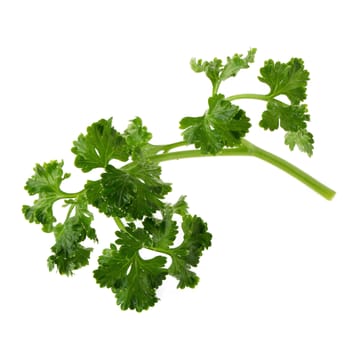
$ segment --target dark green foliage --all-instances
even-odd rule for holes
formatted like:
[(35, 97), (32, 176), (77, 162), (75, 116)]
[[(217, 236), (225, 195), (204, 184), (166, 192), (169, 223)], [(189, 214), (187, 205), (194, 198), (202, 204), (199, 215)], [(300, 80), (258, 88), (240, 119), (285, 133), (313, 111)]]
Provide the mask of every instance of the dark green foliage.
[(224, 95), (220, 94), (210, 97), (208, 102), (209, 108), (205, 115), (198, 117), (185, 117), (180, 122), (180, 128), (184, 130), (183, 135), (185, 141), (189, 144), (194, 144), (196, 148), (200, 148), (203, 153), (207, 153), (216, 154), (226, 146), (231, 147), (239, 145), (241, 140), (249, 130), (251, 125), (249, 119), (246, 115), (245, 112), (225, 99)]
[[(109, 249), (104, 250), (103, 254), (99, 259), (99, 268), (93, 272), (97, 282), (102, 287), (111, 288), (115, 295), (118, 303), (122, 309), (134, 309), (141, 311), (157, 303), (156, 289), (161, 285), (167, 274), (171, 275), (179, 280), (178, 288), (193, 287), (198, 283), (199, 277), (190, 269), (197, 266), (204, 249), (209, 248), (211, 241), (211, 234), (207, 232), (207, 225), (197, 216), (193, 217), (187, 213), (186, 204), (182, 198), (173, 206), (167, 204), (161, 212), (162, 218), (147, 217), (143, 220), (141, 228), (132, 223), (120, 231), (115, 232), (118, 238)], [(144, 248), (167, 255), (171, 260), (170, 268), (165, 267), (167, 259), (163, 256), (158, 255), (149, 259), (142, 258), (139, 251)], [(177, 222), (172, 217), (177, 214), (181, 215), (184, 237), (182, 243), (174, 247), (173, 244), (178, 232)], [(181, 211), (177, 210), (181, 204)]]

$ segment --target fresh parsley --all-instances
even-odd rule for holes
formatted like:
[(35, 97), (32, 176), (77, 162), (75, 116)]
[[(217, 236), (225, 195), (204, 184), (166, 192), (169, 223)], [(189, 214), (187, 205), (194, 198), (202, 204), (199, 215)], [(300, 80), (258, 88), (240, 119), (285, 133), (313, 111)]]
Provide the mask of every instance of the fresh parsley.
[[(179, 142), (162, 145), (151, 144), (152, 136), (139, 117), (133, 119), (124, 131), (117, 131), (112, 124), (112, 118), (99, 120), (88, 127), (86, 133), (79, 135), (71, 150), (75, 156), (75, 166), (85, 173), (100, 167), (102, 173), (99, 179), (87, 181), (78, 193), (66, 193), (60, 186), (70, 177), (63, 170), (63, 161), (53, 161), (35, 166), (33, 176), (27, 180), (25, 187), (30, 196), (36, 196), (32, 205), (24, 205), (22, 209), (25, 218), (32, 223), (40, 224), (44, 232), (53, 233), (55, 241), (48, 259), (49, 270), (56, 270), (63, 275), (72, 275), (74, 271), (88, 264), (92, 249), (91, 243), (99, 241), (94, 228), (92, 207), (114, 220), (117, 227), (116, 240), (98, 257), (98, 266), (93, 275), (100, 286), (110, 288), (115, 295), (117, 303), (123, 309), (146, 310), (158, 301), (157, 289), (169, 274), (178, 280), (178, 288), (195, 287), (200, 280), (194, 269), (198, 264), (204, 250), (210, 247), (212, 236), (204, 219), (190, 213), (184, 195), (175, 204), (167, 203), (166, 196), (172, 190), (171, 185), (161, 180), (161, 162), (183, 158), (244, 155), (257, 157), (283, 170), (329, 200), (334, 196), (335, 192), (298, 168), (283, 159), (252, 144), (246, 138), (251, 126), (251, 120), (243, 109), (233, 102), (242, 99), (255, 99), (267, 104), (259, 122), (261, 128), (272, 131), (282, 128), (285, 132), (285, 144), (292, 150), (297, 147), (308, 155), (312, 156), (314, 140), (307, 128), (310, 118), (305, 100), (309, 74), (300, 58), (293, 58), (286, 63), (268, 60), (260, 70), (259, 80), (271, 89), (266, 95), (250, 93), (226, 96), (219, 91), (222, 82), (237, 75), (243, 69), (247, 69), (254, 61), (256, 49), (250, 49), (245, 57), (237, 54), (227, 58), (226, 62), (216, 58), (210, 61), (192, 59), (190, 63), (195, 72), (205, 74), (211, 82), (212, 92), (208, 99), (205, 112), (197, 116), (187, 116), (179, 120), (183, 138)], [(54, 213), (55, 202), (61, 202), (66, 210), (65, 220), (58, 223)], [(145, 249), (154, 253), (153, 258), (147, 258), (141, 253)], [(181, 233), (182, 241), (175, 244), (175, 240)], [(176, 150), (180, 147), (188, 149)]]

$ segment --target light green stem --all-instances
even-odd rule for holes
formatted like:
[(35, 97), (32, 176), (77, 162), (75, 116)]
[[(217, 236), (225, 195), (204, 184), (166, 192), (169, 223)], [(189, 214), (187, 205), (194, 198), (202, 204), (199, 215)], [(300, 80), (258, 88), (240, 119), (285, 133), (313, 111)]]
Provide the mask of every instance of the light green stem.
[(127, 232), (126, 228), (122, 221), (119, 217), (113, 217), (114, 220), (120, 230), (120, 231)]
[(292, 164), (285, 160), (275, 155), (252, 144), (246, 140), (241, 141), (250, 151), (252, 155), (271, 164), (287, 173), (306, 185), (307, 186), (328, 200), (330, 200), (335, 196), (335, 191), (331, 189), (308, 174)]
[(159, 151), (163, 151), (165, 153), (169, 152), (171, 150), (182, 146), (186, 146), (187, 145), (185, 141), (179, 141), (181, 142), (177, 142), (165, 145), (155, 146), (159, 148)]
[[(292, 176), (328, 200), (330, 200), (335, 196), (335, 191), (334, 191), (297, 167), (281, 158), (254, 145), (246, 140), (242, 140), (241, 145), (233, 148), (227, 148), (223, 150), (215, 156), (254, 156), (271, 164)], [(151, 160), (158, 163), (163, 161), (176, 160), (187, 158), (209, 157), (213, 154), (204, 154), (199, 150), (183, 150), (185, 151), (170, 152), (161, 154), (151, 157)]]
[(227, 97), (226, 100), (230, 101), (242, 99), (251, 99), (267, 101), (271, 100), (271, 96), (259, 94), (253, 94), (248, 93), (244, 94), (239, 94)]

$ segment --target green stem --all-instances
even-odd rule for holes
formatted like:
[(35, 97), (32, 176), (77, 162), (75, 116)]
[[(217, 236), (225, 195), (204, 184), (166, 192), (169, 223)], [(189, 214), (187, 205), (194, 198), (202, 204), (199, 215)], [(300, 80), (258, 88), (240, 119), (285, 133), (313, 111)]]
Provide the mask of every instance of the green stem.
[(116, 217), (113, 217), (114, 220), (120, 230), (120, 231), (127, 232), (126, 228), (121, 219), (120, 218), (115, 216)]
[(217, 84), (213, 84), (212, 95), (213, 96), (217, 95), (220, 85), (221, 81), (219, 80), (215, 83)]
[(230, 101), (242, 99), (251, 99), (267, 101), (271, 100), (271, 96), (259, 94), (252, 94), (246, 93), (248, 94), (239, 94), (227, 97), (226, 100)]
[(66, 218), (66, 222), (70, 217), (72, 212), (75, 207), (75, 204), (71, 204), (67, 213)]
[[(254, 156), (271, 164), (297, 179), (298, 180), (328, 200), (330, 200), (335, 196), (335, 191), (334, 191), (297, 167), (281, 158), (254, 145), (246, 140), (242, 140), (242, 144), (234, 148), (228, 148), (224, 149), (215, 156)], [(209, 157), (214, 155), (210, 154), (204, 154), (199, 150), (185, 150), (183, 151), (171, 152), (153, 156), (150, 159), (157, 163), (172, 160), (177, 160), (187, 158)]]
[(166, 153), (175, 148), (182, 147), (182, 146), (186, 146), (188, 144), (184, 141), (179, 141), (181, 142), (170, 143), (172, 144), (162, 145), (158, 146), (160, 151), (164, 151), (164, 153)]
[[(199, 150), (183, 150), (185, 151), (181, 151), (165, 153), (157, 155), (150, 157), (151, 160), (157, 163), (172, 160), (176, 160), (188, 158), (209, 157), (213, 157), (213, 155), (211, 154), (204, 154)], [(219, 156), (223, 156), (244, 155), (248, 155), (248, 151), (246, 147), (242, 146), (239, 147), (226, 149), (225, 149), (216, 155)]]
[(59, 194), (61, 198), (59, 199), (71, 199), (75, 198), (79, 195), (85, 192), (85, 189), (84, 189), (80, 191), (75, 193), (69, 193), (59, 190), (58, 194)]
[(164, 249), (159, 247), (145, 246), (144, 247), (144, 248), (149, 249), (149, 250), (164, 254), (171, 256), (172, 254), (171, 255), (171, 250), (169, 249)]
[(331, 189), (311, 176), (292, 164), (285, 160), (277, 156), (254, 145), (246, 140), (242, 140), (242, 142), (249, 150), (252, 155), (271, 164), (287, 173), (301, 182), (325, 198), (325, 199), (330, 200), (334, 197), (335, 191)]

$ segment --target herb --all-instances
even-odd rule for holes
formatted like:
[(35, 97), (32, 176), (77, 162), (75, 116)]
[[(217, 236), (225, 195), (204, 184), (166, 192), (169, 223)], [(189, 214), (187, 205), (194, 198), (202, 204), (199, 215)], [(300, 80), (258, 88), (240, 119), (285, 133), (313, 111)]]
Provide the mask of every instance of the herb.
[[(305, 102), (307, 82), (310, 76), (301, 59), (293, 58), (287, 63), (276, 62), (268, 60), (261, 69), (258, 79), (269, 87), (269, 94), (245, 94), (226, 96), (219, 92), (221, 82), (234, 77), (253, 62), (256, 50), (251, 48), (246, 56), (236, 55), (227, 58), (226, 62), (216, 58), (211, 61), (191, 59), (191, 67), (196, 73), (205, 73), (213, 86), (206, 111), (198, 116), (187, 116), (180, 120), (183, 139), (178, 142), (165, 145), (151, 144), (152, 135), (143, 124), (139, 117), (132, 120), (126, 130), (119, 133), (112, 124), (112, 119), (102, 119), (89, 126), (86, 133), (79, 135), (72, 148), (75, 158), (75, 166), (86, 173), (100, 167), (102, 174), (98, 180), (88, 180), (78, 193), (67, 193), (60, 187), (70, 176), (63, 171), (63, 162), (53, 161), (35, 166), (33, 175), (26, 183), (25, 188), (30, 195), (36, 195), (33, 205), (23, 205), (24, 216), (30, 222), (42, 225), (42, 231), (55, 234), (55, 244), (51, 247), (52, 254), (48, 259), (49, 270), (57, 269), (60, 274), (72, 275), (74, 271), (88, 264), (92, 248), (84, 246), (87, 239), (96, 243), (98, 239), (93, 224), (92, 206), (114, 220), (117, 226), (116, 239), (98, 258), (98, 267), (93, 274), (99, 286), (110, 288), (116, 297), (117, 303), (123, 309), (146, 310), (158, 301), (156, 291), (169, 274), (178, 280), (178, 288), (195, 287), (200, 279), (193, 269), (198, 265), (202, 252), (210, 246), (212, 236), (208, 231), (207, 225), (200, 217), (189, 213), (186, 201), (183, 196), (174, 204), (167, 203), (166, 196), (171, 190), (171, 184), (162, 181), (160, 162), (195, 157), (224, 156), (254, 156), (274, 165), (300, 181), (328, 200), (332, 199), (335, 192), (288, 162), (252, 144), (245, 138), (251, 126), (251, 122), (245, 111), (232, 102), (242, 99), (255, 99), (267, 104), (259, 123), (263, 129), (273, 131), (282, 128), (285, 132), (285, 144), (292, 150), (296, 147), (309, 156), (313, 153), (314, 136), (306, 129), (310, 118)], [(55, 217), (53, 208), (56, 202), (62, 202), (67, 211), (65, 221), (58, 223)], [(154, 253), (153, 258), (146, 258), (141, 251), (145, 249)], [(183, 241), (175, 244), (175, 240), (180, 233)], [(186, 145), (189, 149), (175, 150)], [(123, 165), (117, 168), (115, 160)], [(283, 103), (280, 96), (285, 96)]]

